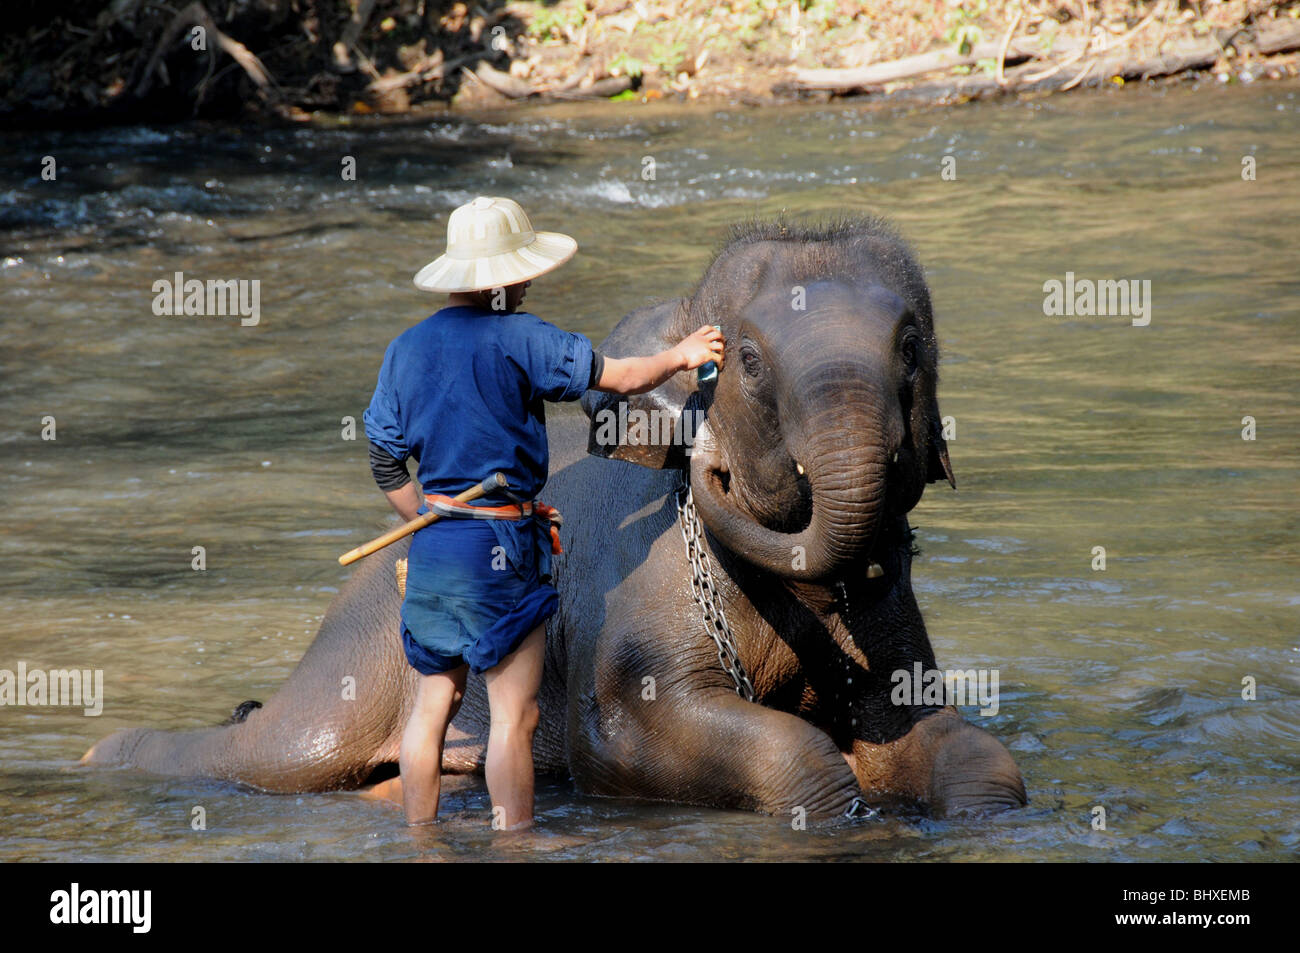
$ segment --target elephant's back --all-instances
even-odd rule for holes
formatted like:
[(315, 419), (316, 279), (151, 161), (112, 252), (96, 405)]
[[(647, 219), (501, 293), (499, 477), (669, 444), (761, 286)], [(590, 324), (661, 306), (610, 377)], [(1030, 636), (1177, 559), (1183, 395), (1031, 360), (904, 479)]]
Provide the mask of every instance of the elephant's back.
[(671, 495), (680, 478), (676, 472), (650, 469), (633, 463), (596, 457), (587, 453), (588, 421), (584, 414), (566, 414), (551, 422), (552, 460), (551, 476), (543, 495), (546, 502), (560, 509), (564, 520), (560, 535), (566, 552), (554, 558), (555, 582), (561, 598), (560, 621), (566, 647), (585, 638), (594, 638), (603, 625), (607, 595), (638, 570), (643, 570), (653, 542), (675, 523), (676, 511)]
[(643, 562), (652, 541), (664, 531), (664, 519), (655, 519), (681, 478), (675, 471), (662, 471), (619, 460), (600, 458), (587, 453), (588, 418), (567, 405), (564, 414), (556, 414), (547, 427), (551, 442), (551, 476), (541, 497), (563, 515), (561, 536), (566, 552), (555, 560), (556, 579), (563, 604), (601, 615), (604, 594)]

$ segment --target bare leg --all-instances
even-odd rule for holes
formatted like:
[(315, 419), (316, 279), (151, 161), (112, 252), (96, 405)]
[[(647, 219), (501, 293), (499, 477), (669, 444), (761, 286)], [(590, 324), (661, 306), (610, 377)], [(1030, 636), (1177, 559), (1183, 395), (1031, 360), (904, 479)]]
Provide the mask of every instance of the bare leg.
[(441, 765), (447, 728), (457, 712), (464, 694), (468, 667), (462, 665), (450, 671), (421, 677), (414, 706), (402, 737), (399, 760), (405, 814), (408, 825), (431, 823), (436, 818), (441, 785)]
[(533, 817), (534, 779), (532, 744), (539, 717), (537, 697), (542, 677), (545, 649), (545, 626), (538, 626), (525, 639), (518, 648), (485, 675), (490, 711), (490, 730), (486, 756), (486, 781), (493, 806), (494, 820), (498, 829), (516, 829), (531, 826)]

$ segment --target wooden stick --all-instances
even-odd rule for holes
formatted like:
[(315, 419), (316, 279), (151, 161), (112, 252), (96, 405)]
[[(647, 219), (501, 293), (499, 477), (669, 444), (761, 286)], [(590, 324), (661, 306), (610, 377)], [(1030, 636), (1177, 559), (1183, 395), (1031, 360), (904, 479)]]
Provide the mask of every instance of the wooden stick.
[(995, 75), (995, 79), (999, 86), (1005, 85), (1005, 65), (1009, 44), (1023, 16), (1023, 8), (1018, 7), (1014, 18), (1003, 38), (999, 50)]
[[(340, 564), (346, 566), (408, 536), (441, 518), (437, 512), (431, 510), (426, 513), (365, 544), (346, 553), (338, 558)], [(461, 502), (470, 502), (508, 485), (505, 476), (498, 471), (480, 483), (456, 496), (455, 500)]]
[(947, 49), (858, 68), (818, 68), (812, 69), (796, 68), (792, 70), (795, 85), (803, 89), (847, 89), (884, 84), (926, 73), (950, 69), (955, 66), (976, 64), (981, 59), (1019, 60), (1033, 56), (1037, 46), (1031, 38), (1008, 43), (1005, 50), (1000, 43), (991, 41), (974, 45), (965, 56), (957, 48)]

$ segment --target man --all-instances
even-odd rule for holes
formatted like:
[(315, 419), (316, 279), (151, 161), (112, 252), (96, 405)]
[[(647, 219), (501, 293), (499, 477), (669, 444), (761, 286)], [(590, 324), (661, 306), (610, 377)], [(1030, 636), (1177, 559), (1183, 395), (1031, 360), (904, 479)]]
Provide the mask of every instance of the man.
[[(535, 231), (521, 207), (509, 198), (478, 197), (450, 215), (446, 252), (418, 272), (414, 284), (424, 291), (448, 293), (447, 306), (396, 338), (386, 350), (373, 399), (364, 416), (375, 480), (405, 521), (433, 507), (445, 517), (415, 534), (409, 551), (401, 634), (408, 661), (421, 675), (417, 698), (402, 739), (400, 761), (404, 807), (408, 825), (436, 820), (445, 733), (459, 706), (470, 667), (485, 676), (491, 717), (485, 775), (498, 828), (517, 829), (532, 824), (534, 787), (532, 741), (538, 720), (537, 696), (542, 676), (546, 619), (558, 609), (558, 595), (550, 582), (550, 555), (560, 549), (535, 498), (547, 480), (548, 459), (543, 402), (576, 400), (589, 388), (629, 395), (654, 389), (679, 372), (724, 359), (725, 340), (717, 329), (706, 325), (668, 350), (651, 356), (615, 359), (598, 354), (584, 335), (565, 331), (518, 308), (532, 280), (564, 264), (577, 249), (569, 235)], [(473, 506), (451, 498), (495, 471), (507, 476), (512, 501), (483, 499)], [(404, 460), (417, 457), (419, 486), (411, 482)]]

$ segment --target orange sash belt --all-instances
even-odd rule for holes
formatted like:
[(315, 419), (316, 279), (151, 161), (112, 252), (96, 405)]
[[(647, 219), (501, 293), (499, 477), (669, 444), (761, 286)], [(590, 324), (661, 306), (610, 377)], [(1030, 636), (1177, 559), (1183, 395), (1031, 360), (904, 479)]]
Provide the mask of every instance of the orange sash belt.
[(431, 509), (447, 518), (470, 519), (498, 519), (517, 520), (537, 515), (549, 522), (552, 555), (563, 553), (559, 538), (558, 527), (563, 521), (557, 509), (539, 501), (528, 501), (500, 506), (475, 506), (442, 494), (425, 494)]

